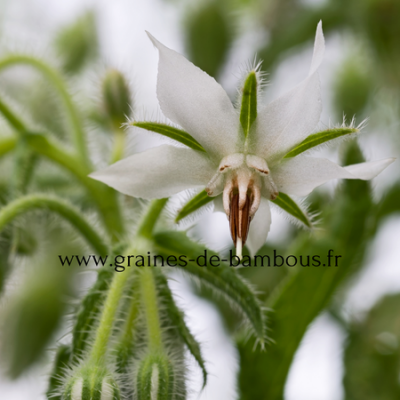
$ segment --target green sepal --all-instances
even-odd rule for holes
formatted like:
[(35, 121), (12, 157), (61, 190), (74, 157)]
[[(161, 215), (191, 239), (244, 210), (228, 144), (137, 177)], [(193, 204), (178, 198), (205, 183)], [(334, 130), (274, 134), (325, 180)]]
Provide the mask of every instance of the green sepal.
[[(241, 276), (231, 267), (227, 264), (221, 261), (221, 257), (215, 253), (201, 245), (193, 242), (182, 232), (164, 232), (154, 235), (155, 249), (160, 255), (167, 257), (172, 255), (178, 258), (185, 256), (186, 264), (178, 263), (177, 266), (199, 280), (219, 293), (224, 295), (231, 304), (245, 316), (249, 323), (249, 327), (251, 331), (262, 344), (265, 340), (265, 324), (263, 310), (253, 290)], [(207, 261), (203, 267), (197, 263), (189, 260), (195, 260), (200, 256), (204, 255), (207, 250)], [(212, 266), (209, 262), (211, 256), (217, 256), (220, 261), (219, 267)]]
[(199, 151), (206, 152), (204, 148), (188, 133), (184, 131), (166, 124), (157, 123), (153, 122), (132, 122), (131, 125), (154, 132), (158, 133), (165, 136), (177, 141), (195, 150)]
[(318, 132), (310, 135), (299, 144), (287, 153), (283, 158), (291, 158), (296, 156), (312, 148), (329, 141), (350, 134), (359, 132), (359, 129), (355, 128), (347, 127), (343, 127), (339, 128), (335, 128), (322, 131)]
[(247, 137), (251, 127), (257, 116), (257, 79), (256, 72), (252, 71), (248, 76), (245, 81), (243, 88), (240, 116), (240, 122), (243, 129), (244, 136)]
[(201, 368), (203, 375), (203, 389), (207, 382), (207, 372), (205, 366), (205, 362), (202, 356), (200, 346), (199, 344), (190, 331), (185, 322), (183, 313), (176, 305), (164, 274), (156, 268), (154, 268), (155, 277), (157, 285), (157, 291), (165, 306), (165, 309), (168, 315), (169, 319), (177, 330), (182, 340), (187, 346), (189, 350)]
[(178, 214), (175, 219), (176, 223), (192, 213), (198, 210), (198, 209), (214, 200), (214, 197), (210, 197), (205, 190), (203, 190), (191, 199), (179, 210)]
[(285, 211), (291, 215), (296, 218), (308, 227), (312, 227), (311, 222), (305, 213), (301, 209), (298, 205), (291, 197), (284, 193), (280, 192), (277, 198), (272, 202), (282, 208)]

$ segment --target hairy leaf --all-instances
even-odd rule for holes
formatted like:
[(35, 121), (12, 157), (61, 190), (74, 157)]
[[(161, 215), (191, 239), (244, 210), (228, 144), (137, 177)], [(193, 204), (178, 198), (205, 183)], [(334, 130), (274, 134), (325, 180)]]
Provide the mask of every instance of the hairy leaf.
[(165, 305), (165, 308), (170, 320), (179, 333), (180, 337), (187, 346), (189, 350), (199, 365), (202, 370), (203, 376), (203, 388), (206, 384), (207, 380), (207, 373), (204, 360), (202, 356), (200, 346), (186, 325), (182, 311), (176, 305), (166, 279), (163, 273), (156, 268), (154, 268), (158, 293)]
[[(217, 267), (213, 265), (218, 256), (213, 252), (201, 245), (193, 242), (182, 232), (164, 232), (155, 235), (155, 250), (166, 258), (167, 257), (173, 255), (179, 260), (177, 265), (192, 276), (196, 277), (202, 282), (224, 295), (234, 304), (235, 304), (250, 323), (250, 327), (259, 342), (263, 342), (265, 338), (265, 326), (262, 308), (255, 294), (248, 284), (238, 275), (234, 269), (224, 262)], [(180, 256), (185, 256), (186, 265), (181, 261)], [(200, 263), (204, 262), (204, 266), (199, 266)], [(210, 261), (211, 256), (215, 257)]]

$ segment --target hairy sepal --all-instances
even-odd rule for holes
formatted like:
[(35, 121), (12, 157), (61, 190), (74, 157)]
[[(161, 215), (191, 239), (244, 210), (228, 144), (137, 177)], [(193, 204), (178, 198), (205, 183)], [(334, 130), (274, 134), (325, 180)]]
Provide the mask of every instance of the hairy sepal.
[(247, 138), (249, 132), (251, 127), (257, 116), (257, 75), (255, 71), (251, 71), (247, 77), (244, 83), (242, 90), (242, 97), (240, 115), (240, 121), (243, 131), (245, 138)]
[[(209, 259), (212, 256), (217, 256), (217, 254), (207, 249), (201, 245), (193, 242), (182, 232), (162, 232), (154, 236), (155, 248), (158, 254), (166, 256), (174, 255), (178, 260), (180, 256), (185, 256), (186, 263), (188, 264), (184, 266), (177, 264), (177, 267), (181, 268), (192, 276), (197, 278), (203, 283), (225, 296), (246, 318), (249, 323), (250, 330), (262, 345), (265, 341), (265, 324), (263, 310), (254, 292), (244, 279), (237, 274), (233, 268), (228, 266), (228, 264), (221, 262), (219, 267), (210, 266)], [(200, 256), (204, 256), (207, 250), (207, 258), (205, 262), (205, 266), (200, 266), (196, 263), (188, 260), (195, 260)]]
[(286, 154), (283, 158), (291, 158), (296, 156), (310, 149), (327, 142), (344, 136), (359, 132), (359, 129), (354, 127), (338, 127), (318, 132), (310, 135), (305, 139)]
[(289, 214), (294, 217), (298, 220), (304, 225), (310, 228), (313, 227), (309, 217), (306, 215), (300, 207), (291, 197), (284, 193), (280, 192), (277, 198), (272, 202), (281, 208)]
[(169, 125), (153, 122), (132, 122), (131, 125), (163, 135), (181, 143), (197, 151), (205, 152), (205, 149), (188, 133), (182, 130)]
[(202, 207), (208, 204), (212, 201), (214, 200), (214, 198), (209, 196), (205, 190), (204, 190), (199, 193), (190, 199), (179, 211), (175, 219), (176, 224), (177, 223), (187, 216), (193, 213)]

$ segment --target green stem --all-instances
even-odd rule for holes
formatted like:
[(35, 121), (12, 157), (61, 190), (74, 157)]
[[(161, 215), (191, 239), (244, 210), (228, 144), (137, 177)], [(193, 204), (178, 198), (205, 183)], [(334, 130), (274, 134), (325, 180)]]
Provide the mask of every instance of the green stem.
[(167, 202), (169, 198), (164, 198), (162, 199), (158, 199), (152, 201), (147, 212), (144, 216), (140, 224), (139, 223), (138, 235), (147, 239), (151, 239), (154, 227), (157, 221), (159, 216)]
[[(90, 353), (89, 359), (89, 363), (97, 363), (102, 361), (106, 355), (108, 344), (112, 331), (113, 325), (118, 309), (119, 304), (124, 294), (124, 289), (131, 274), (126, 261), (123, 265), (127, 268), (122, 272), (115, 273), (108, 292), (101, 315), (99, 324), (96, 332), (94, 344)], [(153, 345), (161, 342), (161, 334), (155, 290), (154, 279), (151, 270), (146, 271), (146, 268), (141, 275), (140, 280), (149, 328), (149, 333)], [(154, 225), (166, 202), (166, 198), (162, 200), (154, 200), (150, 205), (148, 210), (139, 226), (139, 232), (152, 232)], [(151, 245), (151, 241), (146, 237), (142, 237), (138, 235), (135, 246), (128, 251), (127, 254), (137, 254), (136, 251), (140, 254), (140, 250), (146, 249)], [(149, 276), (145, 274), (152, 274)]]
[(19, 65), (28, 65), (39, 71), (47, 80), (49, 80), (58, 92), (65, 106), (70, 123), (73, 130), (73, 137), (77, 151), (80, 156), (85, 163), (85, 164), (89, 165), (89, 160), (85, 140), (85, 135), (79, 115), (71, 96), (68, 91), (64, 81), (57, 71), (48, 66), (47, 64), (33, 57), (24, 55), (12, 55), (0, 60), (0, 70), (3, 70), (12, 66)]
[(11, 151), (15, 148), (17, 142), (17, 138), (15, 137), (6, 137), (1, 139), (0, 140), (0, 157), (6, 154)]
[[(103, 362), (106, 354), (115, 318), (121, 298), (123, 295), (125, 286), (130, 274), (127, 270), (120, 272), (116, 272), (113, 279), (105, 301), (95, 339), (89, 358), (89, 363), (95, 365)], [(130, 254), (135, 254), (132, 250)]]
[(123, 157), (125, 149), (126, 137), (124, 130), (120, 128), (116, 128), (114, 131), (114, 145), (112, 154), (111, 159), (111, 164), (112, 164), (118, 161)]
[(4, 102), (0, 100), (0, 111), (4, 117), (10, 124), (13, 127), (20, 133), (22, 134), (26, 132), (26, 128), (24, 124), (15, 114)]
[(145, 311), (149, 346), (150, 350), (158, 350), (162, 348), (162, 343), (161, 326), (159, 318), (159, 311), (154, 276), (152, 269), (146, 268), (146, 267), (141, 271), (140, 278), (141, 293)]
[(107, 254), (107, 246), (102, 239), (81, 214), (80, 212), (70, 205), (62, 200), (52, 197), (44, 195), (29, 195), (20, 198), (8, 204), (0, 210), (0, 231), (9, 223), (14, 220), (18, 216), (35, 209), (43, 209), (52, 211), (58, 214), (71, 223), (93, 247), (99, 254)]

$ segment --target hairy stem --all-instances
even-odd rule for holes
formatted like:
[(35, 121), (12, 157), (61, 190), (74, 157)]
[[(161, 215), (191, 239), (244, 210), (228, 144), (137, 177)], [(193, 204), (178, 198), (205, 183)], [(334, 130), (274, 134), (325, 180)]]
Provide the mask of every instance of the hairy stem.
[(152, 269), (144, 267), (140, 275), (141, 294), (145, 312), (149, 346), (150, 350), (157, 350), (162, 348), (162, 344), (161, 327), (158, 309), (159, 311), (154, 276)]
[(105, 301), (98, 328), (96, 334), (94, 343), (89, 356), (89, 363), (95, 365), (103, 362), (107, 352), (108, 344), (111, 334), (115, 318), (120, 302), (121, 298), (123, 295), (125, 286), (130, 274), (127, 270), (120, 272), (115, 272), (112, 282)]
[(107, 246), (102, 239), (86, 220), (83, 215), (81, 215), (79, 211), (64, 201), (63, 200), (45, 195), (29, 195), (20, 198), (8, 204), (0, 210), (0, 231), (9, 223), (13, 221), (17, 217), (25, 213), (35, 209), (43, 209), (55, 212), (73, 225), (99, 254), (107, 254)]

